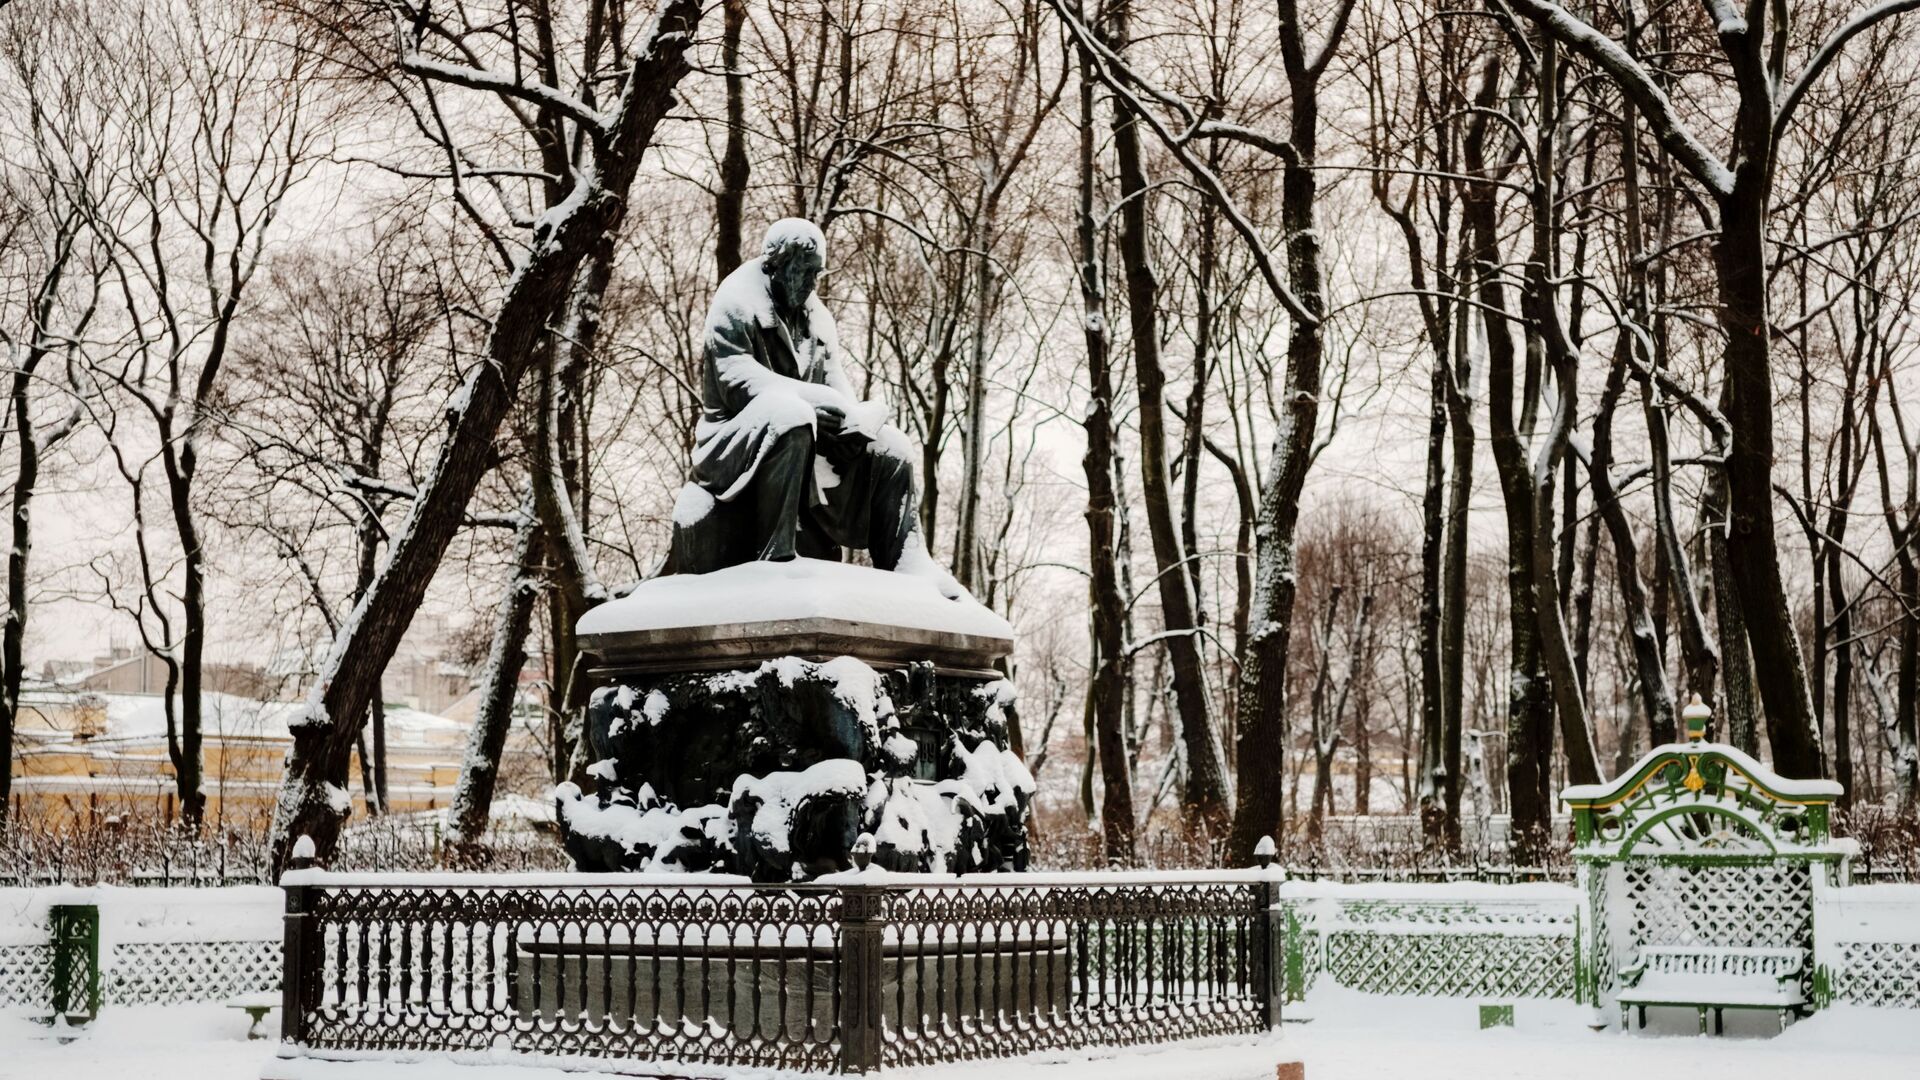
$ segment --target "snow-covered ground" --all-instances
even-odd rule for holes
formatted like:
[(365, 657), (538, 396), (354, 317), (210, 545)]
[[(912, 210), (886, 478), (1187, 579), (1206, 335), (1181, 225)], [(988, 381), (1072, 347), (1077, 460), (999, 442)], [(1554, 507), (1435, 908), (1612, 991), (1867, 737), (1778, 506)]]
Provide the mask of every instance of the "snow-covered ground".
[[(1622, 1077), (1737, 1075), (1742, 1080), (1801, 1080), (1814, 1075), (1859, 1080), (1908, 1080), (1920, 1076), (1920, 1014), (1910, 1010), (1835, 1009), (1799, 1023), (1777, 1038), (1595, 1032), (1584, 1026), (1589, 1013), (1560, 1003), (1519, 1003), (1515, 1029), (1481, 1032), (1473, 1001), (1366, 997), (1335, 989), (1317, 992), (1307, 1008), (1314, 1020), (1288, 1024), (1281, 1036), (1263, 1041), (1124, 1052), (1104, 1056), (952, 1066), (896, 1073), (918, 1080), (1266, 1080), (1281, 1060), (1303, 1060), (1308, 1080), (1618, 1080)], [(258, 1080), (275, 1051), (272, 1041), (245, 1041), (247, 1019), (241, 1012), (212, 1006), (170, 1006), (115, 1009), (64, 1045), (48, 1029), (16, 1017), (0, 1018), (0, 1078), (7, 1080)], [(580, 1080), (593, 1074), (470, 1066), (408, 1064), (340, 1066), (317, 1062), (280, 1062), (275, 1073), (304, 1080)], [(1675, 1031), (1693, 1022), (1677, 1014), (1664, 1018)]]

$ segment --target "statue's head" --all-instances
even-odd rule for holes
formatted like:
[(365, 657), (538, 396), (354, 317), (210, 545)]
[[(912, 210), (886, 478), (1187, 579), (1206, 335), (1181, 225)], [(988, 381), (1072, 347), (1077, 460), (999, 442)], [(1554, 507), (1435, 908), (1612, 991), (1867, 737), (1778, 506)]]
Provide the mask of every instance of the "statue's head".
[(776, 303), (789, 308), (799, 308), (813, 292), (819, 276), (825, 265), (825, 239), (819, 228), (805, 219), (787, 218), (776, 222), (767, 229), (763, 245), (762, 262)]

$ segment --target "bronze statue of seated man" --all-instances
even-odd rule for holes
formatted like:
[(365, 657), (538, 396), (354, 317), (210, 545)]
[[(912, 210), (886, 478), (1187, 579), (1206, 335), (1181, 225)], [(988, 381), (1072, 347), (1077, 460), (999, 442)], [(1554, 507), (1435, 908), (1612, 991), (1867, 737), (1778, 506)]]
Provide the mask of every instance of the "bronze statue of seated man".
[(701, 417), (696, 428), (691, 477), (675, 504), (671, 570), (678, 573), (703, 573), (757, 559), (783, 562), (800, 555), (837, 560), (841, 547), (866, 549), (876, 567), (931, 577), (949, 598), (964, 592), (930, 556), (919, 530), (912, 444), (904, 433), (887, 423), (883, 404), (858, 400), (842, 368), (835, 324), (814, 289), (825, 264), (825, 240), (818, 227), (802, 219), (783, 219), (768, 228), (761, 256), (744, 263), (722, 282), (711, 304), (705, 327)]

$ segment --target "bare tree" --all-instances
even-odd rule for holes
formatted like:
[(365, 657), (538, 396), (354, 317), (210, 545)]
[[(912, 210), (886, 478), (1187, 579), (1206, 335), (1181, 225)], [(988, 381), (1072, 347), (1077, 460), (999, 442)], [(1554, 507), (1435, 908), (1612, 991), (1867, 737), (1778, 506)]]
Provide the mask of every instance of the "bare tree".
[[(1768, 293), (1766, 232), (1779, 147), (1792, 128), (1799, 106), (1851, 39), (1880, 22), (1920, 6), (1920, 0), (1892, 0), (1864, 10), (1818, 43), (1797, 74), (1787, 72), (1790, 27), (1783, 8), (1756, 2), (1740, 7), (1726, 0), (1705, 4), (1735, 95), (1728, 150), (1718, 157), (1701, 139), (1694, 124), (1680, 114), (1648, 67), (1626, 47), (1551, 0), (1515, 0), (1513, 7), (1544, 34), (1598, 68), (1634, 104), (1653, 135), (1708, 198), (1719, 216), (1713, 256), (1725, 338), (1723, 404), (1733, 436), (1727, 460), (1730, 566), (1754, 659), (1776, 766), (1789, 775), (1816, 777), (1825, 775), (1806, 668), (1787, 595), (1778, 551), (1773, 483), (1776, 431)], [(1662, 18), (1680, 18), (1681, 9), (1665, 9)]]
[[(25, 161), (0, 164), (0, 252), (0, 283), (0, 347), (4, 347), (9, 390), (7, 413), (0, 420), (0, 450), (11, 436), (14, 466), (9, 485), (10, 524), (4, 608), (0, 608), (0, 745), (12, 746), (24, 672), (24, 646), (31, 607), (34, 500), (39, 493), (44, 462), (78, 429), (82, 416), (76, 367), (84, 358), (79, 347), (99, 311), (104, 265), (97, 256), (76, 193), (97, 182), (88, 161), (71, 159), (48, 127), (51, 116), (84, 113), (81, 73), (46, 60), (50, 51), (62, 48), (64, 35), (53, 20), (73, 12), (53, 12), (45, 23), (23, 15), (0, 30), (0, 54), (20, 91), (19, 100), (4, 104), (7, 116), (24, 118), (25, 129), (7, 133), (26, 143)], [(0, 784), (0, 830), (4, 830), (11, 803), (12, 769)]]
[[(581, 135), (562, 172), (550, 178), (565, 194), (536, 219), (492, 316), (485, 361), (474, 368), (448, 406), (448, 433), (408, 517), (395, 536), (377, 579), (336, 637), (295, 733), (274, 825), (275, 866), (283, 865), (296, 836), (311, 835), (323, 856), (331, 853), (344, 817), (335, 781), (390, 659), (462, 518), (471, 493), (491, 462), (493, 438), (527, 371), (537, 366), (549, 337), (546, 326), (565, 311), (576, 273), (591, 251), (623, 221), (641, 157), (674, 100), (672, 90), (689, 68), (686, 57), (701, 10), (688, 0), (668, 0), (631, 48), (619, 37), (625, 26), (607, 27), (615, 55), (605, 58), (614, 75), (607, 108), (591, 107), (548, 71), (517, 78), (480, 65), (464, 34), (439, 26), (423, 8), (411, 27), (398, 23), (399, 66), (418, 75), (430, 97), (445, 88), (462, 88), (489, 96), (525, 123), (569, 124)], [(450, 182), (457, 185), (464, 166), (460, 150), (449, 145)], [(588, 50), (587, 76), (601, 70), (598, 39)]]
[[(91, 5), (73, 47), (88, 67), (112, 65), (120, 77), (94, 84), (99, 97), (86, 112), (63, 116), (65, 152), (77, 161), (97, 157), (114, 165), (99, 184), (76, 190), (77, 204), (106, 261), (119, 341), (94, 353), (87, 367), (89, 409), (104, 432), (131, 506), (137, 554), (133, 599), (112, 601), (131, 616), (145, 645), (165, 666), (168, 747), (185, 824), (198, 825), (203, 813), (201, 746), (203, 668), (209, 620), (206, 591), (209, 561), (198, 486), (202, 455), (249, 288), (287, 197), (319, 151), (301, 53), (244, 32), (238, 14), (225, 6), (182, 1), (162, 16), (134, 5)], [(109, 593), (121, 588), (110, 574), (104, 584)]]

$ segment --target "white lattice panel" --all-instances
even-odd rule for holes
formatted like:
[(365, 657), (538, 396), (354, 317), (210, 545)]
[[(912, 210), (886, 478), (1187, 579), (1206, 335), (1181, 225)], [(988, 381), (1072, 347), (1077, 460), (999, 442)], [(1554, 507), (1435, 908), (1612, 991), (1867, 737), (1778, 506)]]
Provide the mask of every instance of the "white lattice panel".
[(1876, 942), (1850, 941), (1839, 945), (1839, 963), (1832, 968), (1833, 999), (1854, 1004), (1874, 1006), (1920, 1008), (1920, 945), (1912, 942)]
[(53, 953), (51, 946), (42, 944), (0, 946), (0, 1008), (17, 1008), (46, 1009), (51, 999), (52, 965)]
[(1341, 985), (1371, 993), (1431, 996), (1494, 997), (1572, 997), (1574, 992), (1574, 945), (1571, 937), (1440, 934), (1424, 935), (1341, 932), (1330, 935), (1327, 948), (1327, 974)]
[(107, 1004), (163, 1004), (216, 1001), (277, 991), (281, 982), (281, 947), (279, 941), (230, 941), (218, 942), (116, 943), (103, 980), (102, 997)]
[(1441, 996), (1528, 997), (1572, 997), (1575, 992), (1575, 903), (1571, 895), (1564, 901), (1544, 902), (1517, 895), (1514, 899), (1438, 899), (1346, 895), (1311, 900), (1290, 900), (1286, 907), (1299, 922), (1301, 932), (1289, 940), (1307, 988), (1322, 973), (1343, 986), (1369, 993)]
[(1815, 902), (1815, 953), (1832, 1000), (1861, 1005), (1920, 1008), (1920, 884), (1906, 885), (1885, 884), (1827, 889)]
[(1613, 932), (1596, 934), (1594, 964), (1603, 1001), (1617, 989), (1620, 971), (1639, 962), (1642, 948), (1653, 946), (1700, 946), (1724, 948), (1794, 948), (1802, 951), (1803, 990), (1811, 990), (1813, 931), (1812, 868), (1806, 863), (1785, 861), (1756, 865), (1700, 864), (1633, 860), (1613, 868), (1619, 891), (1604, 888), (1605, 874), (1594, 874), (1592, 901), (1601, 926), (1613, 926)]
[(1625, 866), (1626, 901), (1633, 906), (1633, 940), (1640, 945), (1714, 946), (1736, 948), (1812, 947), (1812, 892), (1809, 867), (1803, 863), (1775, 863), (1757, 866), (1681, 865), (1638, 862)]

